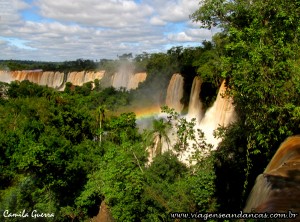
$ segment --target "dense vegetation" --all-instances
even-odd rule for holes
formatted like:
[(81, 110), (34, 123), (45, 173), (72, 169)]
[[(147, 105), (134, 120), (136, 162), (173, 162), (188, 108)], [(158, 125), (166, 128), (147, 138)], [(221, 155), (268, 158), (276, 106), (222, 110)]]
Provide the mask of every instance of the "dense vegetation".
[[(190, 211), (204, 212), (217, 210), (217, 203), (214, 194), (214, 183), (213, 158), (204, 161), (200, 156), (195, 157), (198, 163), (192, 167), (188, 167), (178, 161), (177, 156), (171, 152), (164, 153), (158, 152), (151, 165), (148, 164), (148, 150), (153, 147), (154, 138), (158, 136), (161, 140), (167, 137), (168, 123), (162, 120), (154, 121), (153, 128), (139, 134), (134, 113), (120, 113), (124, 107), (136, 102), (149, 95), (149, 88), (160, 93), (164, 87), (164, 91), (173, 72), (182, 72), (191, 81), (196, 74), (197, 66), (193, 64), (213, 48), (211, 47), (185, 48), (176, 46), (165, 53), (139, 55), (130, 61), (128, 57), (113, 61), (104, 61), (108, 68), (126, 63), (133, 65), (140, 71), (147, 71), (148, 77), (138, 90), (128, 91), (115, 89), (111, 87), (103, 88), (102, 81), (95, 80), (93, 84), (89, 82), (80, 87), (67, 83), (64, 92), (59, 92), (47, 87), (39, 86), (28, 81), (5, 83), (1, 83), (1, 116), (0, 121), (1, 153), (1, 197), (0, 201), (1, 217), (4, 210), (14, 213), (20, 213), (24, 208), (28, 212), (36, 211), (46, 213), (54, 213), (54, 218), (40, 218), (41, 221), (84, 221), (97, 214), (102, 200), (108, 205), (113, 216), (118, 221), (170, 221), (169, 212)], [(178, 136), (185, 139), (178, 141), (177, 148), (182, 151), (186, 145), (185, 140), (192, 136), (192, 124), (183, 120), (178, 126)], [(22, 221), (23, 217), (5, 218), (0, 218), (9, 221)], [(178, 118), (178, 114), (168, 110), (170, 118)], [(210, 147), (202, 142), (201, 148)], [(157, 85), (152, 83), (158, 80), (162, 85)], [(195, 138), (200, 145), (201, 138)], [(14, 64), (23, 63), (16, 60)], [(185, 132), (189, 127), (188, 136)], [(199, 57), (193, 57), (197, 53)]]
[[(205, 29), (217, 26), (222, 29), (224, 49), (219, 60), (221, 65), (220, 75), (227, 80), (229, 88), (228, 93), (233, 97), (240, 120), (223, 134), (225, 139), (219, 152), (223, 152), (222, 160), (226, 162), (219, 168), (223, 173), (224, 182), (229, 184), (226, 189), (224, 184), (220, 185), (222, 193), (230, 194), (227, 202), (221, 204), (225, 210), (231, 207), (232, 194), (237, 192), (239, 187), (245, 186), (244, 194), (247, 194), (246, 190), (252, 187), (255, 177), (261, 172), (275, 152), (281, 142), (288, 136), (298, 134), (300, 121), (299, 111), (300, 99), (299, 95), (300, 85), (299, 79), (300, 73), (299, 67), (300, 55), (299, 37), (300, 33), (299, 23), (300, 9), (299, 1), (268, 0), (264, 1), (243, 1), (205, 0), (202, 5), (192, 16), (193, 20), (200, 22)], [(236, 156), (232, 159), (228, 158), (228, 153)], [(233, 202), (238, 203), (239, 195)], [(236, 182), (238, 177), (242, 183)]]
[[(0, 164), (1, 168), (0, 183), (0, 209), (18, 213), (24, 209), (29, 212), (33, 210), (46, 213), (55, 213), (55, 218), (40, 218), (40, 221), (86, 221), (97, 213), (102, 200), (106, 203), (116, 221), (175, 221), (170, 216), (170, 212), (238, 212), (244, 207), (245, 201), (257, 175), (261, 173), (281, 142), (288, 136), (299, 133), (300, 118), (299, 43), (299, 1), (268, 0), (264, 1), (244, 1), (204, 0), (202, 6), (191, 16), (193, 20), (200, 21), (203, 27), (219, 26), (222, 30), (211, 42), (203, 41), (203, 46), (191, 48), (173, 47), (165, 53), (143, 54), (133, 58), (131, 53), (120, 56), (118, 60), (102, 60), (98, 62), (79, 60), (72, 62), (57, 63), (8, 61), (2, 61), (0, 66), (12, 69), (40, 69), (56, 71), (93, 70), (99, 67), (113, 73), (119, 65), (130, 60), (136, 71), (146, 71), (148, 75), (147, 79), (138, 89), (129, 92), (108, 87), (104, 88), (101, 81), (95, 80), (95, 89), (90, 82), (75, 88), (68, 84), (63, 93), (25, 81), (7, 84), (2, 83), (0, 89)], [(204, 81), (201, 97), (208, 108), (216, 94), (216, 90), (222, 80), (226, 80), (228, 87), (228, 94), (233, 97), (238, 117), (237, 121), (229, 127), (219, 129), (217, 133), (223, 140), (218, 149), (209, 156), (204, 158), (201, 152), (211, 147), (203, 141), (202, 134), (196, 138), (192, 127), (196, 123), (180, 119), (178, 114), (167, 108), (163, 108), (170, 118), (166, 120), (154, 120), (153, 128), (140, 133), (137, 128), (135, 114), (130, 112), (117, 115), (125, 106), (131, 106), (141, 100), (153, 103), (157, 98), (164, 97), (166, 86), (172, 74), (178, 72), (182, 73), (185, 79), (185, 94), (182, 102), (187, 105), (192, 79), (198, 74)], [(180, 153), (192, 146), (197, 150), (193, 160), (195, 164), (189, 167), (178, 161), (177, 156), (171, 152), (161, 153), (161, 149), (157, 149), (152, 164), (148, 165), (148, 152), (156, 139), (168, 141), (166, 132), (170, 127), (170, 119), (178, 119), (175, 127), (178, 140), (172, 149)], [(1, 218), (1, 220), (14, 221), (22, 221), (22, 218)], [(190, 139), (194, 143), (186, 143)]]

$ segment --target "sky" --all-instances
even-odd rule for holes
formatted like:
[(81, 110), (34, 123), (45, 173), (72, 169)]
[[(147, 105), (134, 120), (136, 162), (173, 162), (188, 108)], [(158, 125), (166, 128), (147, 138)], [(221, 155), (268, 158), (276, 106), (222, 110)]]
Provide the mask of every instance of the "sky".
[(116, 59), (118, 55), (131, 52), (134, 56), (145, 52), (149, 53), (164, 52), (174, 46), (199, 46), (203, 40), (211, 40), (213, 30), (199, 29), (199, 24), (192, 22), (189, 16), (198, 9), (200, 0), (0, 0), (0, 59), (10, 59), (44, 61), (67, 61), (79, 59), (90, 59), (96, 61), (103, 59)]

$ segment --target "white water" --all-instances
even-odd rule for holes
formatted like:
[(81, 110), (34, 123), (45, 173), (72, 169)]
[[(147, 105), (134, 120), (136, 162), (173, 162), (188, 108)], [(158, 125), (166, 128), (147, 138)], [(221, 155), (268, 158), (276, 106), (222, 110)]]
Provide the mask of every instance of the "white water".
[(127, 89), (127, 86), (129, 81), (132, 74), (132, 73), (128, 71), (125, 69), (123, 70), (121, 70), (113, 75), (112, 80), (112, 86), (117, 89), (123, 88)]
[(198, 76), (194, 78), (191, 91), (189, 102), (189, 106), (188, 110), (187, 119), (190, 120), (194, 117), (197, 121), (198, 124), (202, 119), (203, 117), (204, 116), (202, 103), (200, 99), (200, 94), (201, 90), (202, 80)]
[(219, 139), (214, 138), (213, 133), (217, 128), (221, 126), (224, 127), (228, 126), (231, 123), (235, 121), (236, 115), (234, 108), (232, 99), (225, 95), (226, 89), (225, 85), (225, 81), (223, 81), (220, 88), (218, 93), (217, 98), (212, 107), (207, 110), (205, 114), (203, 119), (200, 121), (199, 128), (204, 132), (208, 142), (214, 145), (215, 150), (220, 141)]
[[(221, 141), (220, 139), (214, 137), (214, 132), (217, 128), (221, 126), (226, 127), (231, 123), (235, 121), (236, 115), (234, 108), (232, 99), (225, 95), (226, 88), (225, 86), (225, 82), (224, 80), (219, 89), (218, 93), (217, 98), (211, 107), (205, 112), (204, 117), (202, 117), (202, 110), (201, 101), (194, 101), (196, 96), (197, 98), (200, 92), (200, 89), (196, 89), (191, 91), (192, 92), (190, 102), (189, 111), (187, 116), (187, 120), (192, 118), (196, 118), (196, 123), (195, 130), (200, 129), (204, 134), (205, 139), (206, 143), (213, 145), (212, 150), (217, 149), (218, 145)], [(188, 160), (191, 155), (196, 151), (191, 149), (181, 154), (180, 160), (188, 164), (187, 160)], [(199, 88), (200, 88), (199, 84), (200, 80), (194, 80), (195, 83), (196, 81)], [(199, 109), (197, 113), (197, 108), (193, 107), (193, 103)], [(190, 146), (194, 142), (190, 141)], [(195, 93), (197, 95), (192, 95)]]
[[(194, 117), (196, 120), (194, 129), (196, 133), (196, 139), (200, 137), (197, 133), (197, 129), (200, 129), (204, 134), (205, 142), (212, 145), (212, 150), (216, 150), (221, 140), (214, 137), (214, 132), (217, 128), (221, 126), (225, 127), (234, 122), (236, 118), (236, 115), (232, 99), (225, 95), (226, 88), (225, 81), (221, 84), (217, 97), (215, 101), (211, 107), (204, 113), (203, 111), (202, 104), (199, 94), (200, 94), (202, 81), (199, 77), (196, 77), (193, 82), (190, 98), (188, 114), (186, 116), (182, 116), (182, 118), (186, 118), (187, 121), (191, 121)], [(182, 97), (181, 93), (183, 90), (183, 82), (180, 81), (183, 80), (182, 76), (178, 74), (174, 74), (170, 82), (168, 89), (168, 95), (166, 100), (166, 104), (171, 108), (177, 107), (177, 112), (181, 110), (181, 106), (178, 105)], [(196, 143), (190, 139), (188, 147), (190, 148), (185, 151), (179, 153), (179, 160), (184, 163), (190, 165), (189, 159), (193, 155), (195, 151), (191, 146)], [(175, 125), (179, 122), (172, 122), (173, 126), (172, 130), (167, 134), (171, 142), (170, 146), (173, 147), (178, 140), (175, 130), (176, 129)], [(148, 149), (152, 151), (150, 160), (156, 155), (152, 152), (154, 151), (157, 145), (157, 140), (155, 140), (155, 146)], [(168, 150), (167, 142), (163, 142), (162, 153)], [(209, 150), (205, 150), (201, 152), (204, 156), (209, 154)], [(161, 115), (157, 118), (163, 118), (167, 119), (167, 116)]]
[[(42, 70), (38, 70), (10, 71), (0, 70), (0, 81), (8, 82), (8, 83), (15, 80), (19, 81), (28, 80), (31, 82), (41, 85), (48, 86), (57, 89), (61, 87), (64, 88), (64, 72), (57, 72), (47, 71), (43, 72)], [(74, 85), (82, 86), (84, 83), (88, 82), (93, 81), (97, 79), (101, 80), (105, 73), (104, 69), (103, 71), (87, 72), (83, 71), (79, 72), (71, 72), (67, 74), (66, 82), (70, 82)]]
[(169, 108), (173, 108), (176, 112), (180, 113), (182, 110), (184, 105), (180, 102), (183, 96), (184, 91), (183, 90), (183, 86), (184, 82), (183, 77), (179, 74), (173, 74), (173, 75), (168, 86), (166, 100), (166, 104)]
[(130, 76), (129, 83), (128, 81), (127, 88), (129, 90), (138, 88), (139, 83), (140, 83), (146, 80), (147, 75), (146, 72), (141, 72), (143, 73), (136, 73)]
[(5, 82), (8, 83), (12, 81), (12, 79), (9, 71), (1, 70), (0, 71), (0, 80), (1, 82)]

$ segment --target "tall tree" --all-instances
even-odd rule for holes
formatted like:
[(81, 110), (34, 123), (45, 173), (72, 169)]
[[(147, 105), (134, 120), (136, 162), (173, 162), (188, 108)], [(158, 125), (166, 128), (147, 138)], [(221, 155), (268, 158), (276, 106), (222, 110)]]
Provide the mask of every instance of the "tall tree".
[(196, 21), (202, 22), (203, 27), (210, 28), (214, 26), (218, 26), (222, 28), (227, 40), (224, 56), (222, 58), (222, 77), (229, 79), (228, 83), (230, 88), (230, 92), (233, 96), (240, 116), (248, 133), (247, 134), (248, 148), (255, 153), (262, 152), (270, 156), (275, 151), (269, 152), (272, 147), (277, 147), (277, 143), (283, 140), (284, 137), (298, 132), (298, 128), (300, 121), (299, 110), (300, 100), (299, 93), (300, 87), (299, 80), (299, 54), (300, 50), (299, 43), (300, 27), (299, 29), (300, 9), (300, 5), (299, 1), (268, 0), (264, 1), (254, 0), (236, 0), (232, 1), (218, 0), (205, 0), (200, 8), (193, 14), (192, 18)]
[[(300, 117), (300, 80), (299, 58), (300, 46), (299, 42), (300, 30), (299, 22), (300, 16), (300, 2), (296, 0), (285, 1), (281, 0), (234, 0), (230, 1), (224, 0), (204, 0), (198, 10), (191, 16), (194, 21), (201, 22), (203, 28), (219, 27), (223, 36), (224, 48), (220, 63), (221, 77), (227, 79), (228, 92), (233, 96), (239, 120), (233, 128), (225, 133), (225, 143), (231, 147), (224, 147), (229, 152), (236, 156), (242, 156), (238, 153), (243, 152), (245, 156), (241, 163), (246, 159), (244, 193), (245, 195), (258, 173), (262, 172), (263, 168), (274, 153), (280, 142), (290, 135), (299, 133)], [(233, 161), (226, 157), (222, 163), (223, 167)], [(234, 184), (227, 191), (234, 195)], [(232, 144), (233, 141), (238, 141), (244, 144)], [(235, 133), (236, 129), (240, 129), (240, 133)], [(240, 195), (236, 200), (241, 199)]]
[(153, 131), (152, 129), (153, 137), (154, 137), (153, 140), (157, 142), (154, 146), (155, 151), (155, 155), (159, 155), (162, 154), (163, 142), (163, 140), (167, 143), (168, 149), (170, 144), (170, 139), (168, 135), (170, 128), (171, 130), (171, 126), (168, 122), (164, 122), (163, 118), (158, 120), (153, 120)]

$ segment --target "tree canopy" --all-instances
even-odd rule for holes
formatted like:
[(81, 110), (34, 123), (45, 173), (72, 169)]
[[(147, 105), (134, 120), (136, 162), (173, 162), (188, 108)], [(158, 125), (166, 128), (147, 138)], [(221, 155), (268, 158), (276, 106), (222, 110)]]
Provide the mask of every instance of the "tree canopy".
[[(238, 122), (223, 136), (224, 140), (222, 147), (229, 152), (229, 150), (239, 156), (238, 150), (245, 149), (247, 163), (245, 167), (246, 175), (254, 177), (259, 173), (263, 171), (263, 167), (272, 156), (281, 142), (288, 136), (299, 133), (300, 115), (299, 117), (300, 99), (299, 95), (300, 85), (299, 55), (300, 50), (299, 43), (300, 31), (299, 27), (300, 5), (299, 1), (268, 0), (264, 1), (254, 0), (235, 0), (231, 1), (221, 0), (204, 0), (199, 8), (191, 17), (195, 21), (199, 22), (203, 28), (219, 28), (222, 35), (223, 50), (220, 56), (220, 74), (222, 78), (227, 80), (228, 92), (233, 98), (239, 118)], [(236, 130), (240, 131), (241, 135), (235, 135)], [(230, 143), (232, 148), (226, 148)], [(238, 142), (243, 144), (241, 149), (241, 144), (235, 144)], [(253, 184), (254, 179), (249, 179)]]
[[(1, 63), (12, 69), (37, 68), (59, 70), (92, 70), (98, 65), (113, 74), (118, 68), (117, 64), (128, 62), (136, 65), (136, 70), (148, 72), (147, 78), (138, 89), (128, 92), (108, 87), (104, 88), (102, 80), (88, 83), (77, 87), (67, 84), (65, 91), (61, 92), (26, 81), (0, 85), (1, 98), (0, 103), (0, 201), (1, 217), (3, 209), (19, 211), (25, 208), (29, 211), (34, 209), (55, 213), (55, 221), (83, 221), (97, 214), (102, 200), (108, 205), (116, 221), (173, 221), (168, 214), (174, 212), (236, 212), (242, 209), (250, 186), (257, 174), (261, 172), (283, 139), (290, 135), (299, 133), (300, 119), (300, 88), (299, 1), (268, 0), (264, 1), (252, 0), (204, 0), (191, 18), (205, 28), (219, 27), (220, 31), (210, 42), (204, 41), (203, 46), (186, 48), (179, 46), (173, 47), (165, 53), (141, 54), (132, 59), (131, 53), (119, 56), (119, 61), (111, 60), (102, 60), (97, 63), (80, 59), (76, 61), (56, 64), (8, 61)], [(196, 138), (195, 122), (186, 120), (170, 109), (166, 120), (153, 120), (153, 129), (139, 133), (136, 124), (136, 116), (133, 112), (121, 113), (122, 109), (142, 100), (144, 105), (152, 104), (163, 97), (172, 73), (181, 72), (185, 81), (185, 94), (182, 102), (187, 106), (192, 80), (198, 74), (203, 80), (203, 92), (199, 97), (209, 106), (221, 81), (225, 79), (228, 87), (227, 93), (233, 98), (238, 118), (236, 122), (227, 128), (220, 128), (216, 135), (223, 139), (218, 149), (209, 156), (200, 155), (202, 151), (212, 147), (203, 140), (201, 132)], [(155, 137), (169, 142), (170, 119), (177, 119), (177, 124), (173, 125), (176, 143), (169, 149), (175, 152), (161, 152), (162, 144), (149, 166), (147, 149), (152, 146)], [(178, 160), (178, 156), (190, 146), (198, 151), (193, 155), (194, 166), (186, 166)], [(18, 221), (17, 217), (10, 221)], [(193, 141), (191, 146), (189, 140)]]

